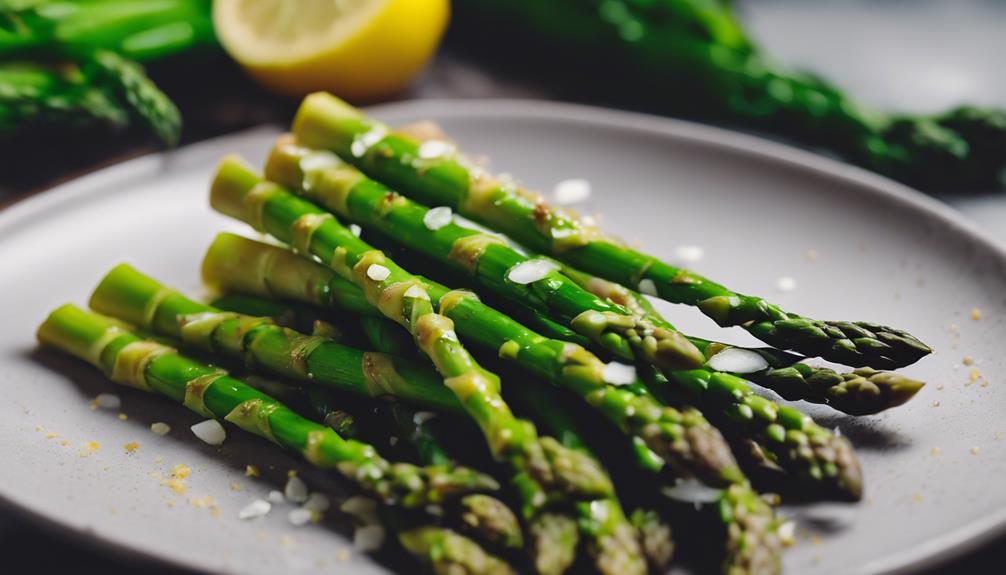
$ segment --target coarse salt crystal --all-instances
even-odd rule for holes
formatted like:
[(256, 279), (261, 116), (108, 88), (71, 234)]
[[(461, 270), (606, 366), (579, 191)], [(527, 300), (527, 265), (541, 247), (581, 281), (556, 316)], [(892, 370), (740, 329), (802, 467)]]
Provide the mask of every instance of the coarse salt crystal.
[(327, 151), (313, 151), (300, 158), (299, 165), (301, 169), (305, 174), (321, 170), (340, 165), (343, 162), (334, 154)]
[(414, 413), (413, 419), (413, 423), (418, 426), (423, 424), (433, 418), (436, 417), (436, 413), (428, 411), (418, 411)]
[(677, 260), (683, 263), (694, 263), (704, 259), (704, 250), (701, 246), (683, 245), (676, 248), (675, 253)]
[(403, 296), (407, 298), (429, 300), (430, 296), (428, 295), (427, 291), (420, 286), (416, 285), (412, 285), (404, 292)]
[(308, 497), (308, 490), (306, 484), (297, 475), (290, 475), (284, 488), (284, 495), (286, 499), (295, 503), (302, 503), (306, 501)]
[(150, 427), (151, 431), (160, 436), (165, 436), (171, 431), (171, 427), (167, 424), (163, 422), (156, 422), (152, 423)]
[(117, 395), (109, 393), (101, 393), (92, 400), (92, 405), (98, 408), (112, 410), (118, 410), (121, 406), (121, 399)]
[(362, 523), (366, 525), (380, 524), (380, 519), (377, 513), (377, 501), (363, 496), (352, 496), (340, 505), (340, 511), (357, 518)]
[(423, 221), (424, 225), (430, 230), (437, 230), (451, 223), (453, 218), (453, 213), (451, 208), (447, 206), (439, 206), (429, 210), (424, 214)]
[(716, 371), (720, 371), (734, 373), (750, 373), (760, 371), (768, 367), (768, 363), (761, 355), (749, 350), (731, 347), (721, 351), (708, 360), (707, 366)]
[(376, 281), (385, 281), (390, 275), (390, 270), (385, 266), (377, 264), (373, 264), (368, 267), (366, 274), (369, 278)]
[(784, 276), (779, 278), (776, 282), (776, 289), (782, 292), (788, 292), (793, 291), (796, 287), (796, 280), (793, 278), (788, 276)]
[(285, 502), (285, 498), (282, 492), (277, 490), (273, 490), (269, 492), (267, 497), (269, 501), (275, 504), (280, 504)]
[(242, 520), (248, 520), (262, 517), (268, 514), (272, 507), (271, 502), (260, 499), (256, 499), (239, 511), (238, 518)]
[(302, 508), (312, 512), (322, 513), (330, 508), (330, 500), (326, 495), (316, 492), (312, 492), (302, 506)]
[(379, 549), (383, 544), (385, 537), (385, 529), (379, 525), (367, 525), (356, 529), (354, 533), (354, 545), (360, 552), (367, 552)]
[(417, 155), (423, 159), (435, 159), (446, 155), (452, 152), (454, 148), (450, 143), (440, 140), (435, 140), (426, 140), (420, 145), (417, 151)]
[(386, 134), (386, 129), (382, 126), (376, 126), (367, 132), (360, 135), (354, 139), (351, 145), (351, 152), (353, 156), (358, 157), (365, 155), (369, 148), (384, 138)]
[(587, 200), (590, 196), (592, 191), (590, 182), (584, 179), (577, 178), (560, 181), (554, 188), (553, 195), (556, 203), (560, 205), (569, 205), (579, 203)]
[(526, 285), (542, 279), (548, 275), (551, 271), (558, 269), (558, 266), (550, 260), (537, 258), (524, 261), (516, 265), (509, 270), (507, 275), (507, 279), (517, 284)]
[(602, 375), (605, 382), (614, 385), (626, 385), (635, 382), (637, 377), (635, 366), (614, 362), (612, 362), (605, 365)]
[(640, 292), (646, 295), (654, 296), (654, 297), (658, 296), (658, 292), (655, 284), (652, 280), (647, 278), (640, 281), (638, 287)]
[(780, 540), (784, 546), (792, 546), (795, 542), (795, 537), (796, 525), (794, 521), (786, 521), (778, 527), (778, 531), (777, 532)]
[(354, 236), (359, 238), (362, 232), (362, 228), (359, 225), (355, 224), (350, 224), (349, 229)]
[(208, 444), (216, 446), (220, 445), (226, 440), (226, 432), (222, 425), (215, 419), (209, 419), (194, 425), (190, 429), (199, 439)]
[(696, 480), (692, 479), (679, 479), (675, 485), (671, 487), (664, 487), (661, 491), (664, 495), (672, 499), (689, 503), (701, 504), (702, 503), (711, 503), (717, 501), (721, 495), (721, 490), (707, 486)]
[(311, 521), (313, 515), (311, 511), (303, 508), (292, 509), (288, 514), (288, 521), (295, 526), (302, 526)]

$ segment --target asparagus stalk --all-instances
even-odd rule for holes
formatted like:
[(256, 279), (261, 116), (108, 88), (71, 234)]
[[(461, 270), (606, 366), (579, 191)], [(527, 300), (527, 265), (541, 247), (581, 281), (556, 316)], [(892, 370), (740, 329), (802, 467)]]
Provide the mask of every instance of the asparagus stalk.
[[(516, 363), (532, 374), (572, 391), (631, 437), (639, 455), (637, 462), (646, 469), (658, 470), (667, 465), (678, 474), (698, 477), (713, 486), (744, 480), (720, 433), (694, 408), (678, 410), (660, 405), (652, 395), (629, 386), (615, 387), (604, 382), (604, 363), (579, 345), (545, 338), (471, 296), (424, 279), (427, 292), (443, 314), (453, 320), (458, 332), (464, 339), (499, 355), (502, 359)], [(229, 234), (220, 234), (207, 252), (203, 265), (204, 277), (209, 284), (231, 290), (372, 315), (373, 308), (348, 306), (360, 300), (349, 295), (350, 288), (357, 289), (330, 269), (281, 248)]]
[[(465, 528), (493, 546), (505, 549), (521, 549), (524, 543), (523, 533), (517, 517), (505, 503), (490, 495), (474, 494), (460, 499), (460, 515)], [(433, 465), (452, 460), (448, 449), (431, 429), (429, 422), (419, 419), (415, 409), (402, 403), (397, 402), (379, 409), (392, 424), (384, 429), (394, 428), (397, 434), (413, 445), (422, 462), (427, 465)], [(391, 355), (399, 355), (411, 351), (412, 346), (397, 337), (401, 332), (393, 322), (384, 318), (361, 316), (360, 320), (367, 338), (377, 351)]]
[(432, 216), (427, 208), (402, 197), (330, 154), (316, 153), (295, 143), (291, 137), (282, 137), (273, 149), (266, 166), (266, 174), (269, 179), (322, 206), (337, 216), (351, 219), (368, 228), (375, 228), (392, 238), (444, 263), (458, 271), (474, 277), (479, 286), (514, 301), (528, 302), (540, 309), (549, 309), (555, 317), (608, 351), (628, 361), (639, 359), (671, 369), (688, 369), (700, 366), (703, 358), (696, 348), (675, 330), (656, 328), (582, 289), (558, 272), (546, 270), (531, 282), (514, 280), (514, 270), (531, 261), (498, 237), (458, 225), (450, 221), (431, 223)]
[[(912, 398), (925, 384), (890, 371), (878, 371), (871, 368), (859, 368), (847, 373), (839, 373), (827, 367), (814, 367), (801, 362), (805, 357), (769, 348), (737, 348), (760, 355), (768, 363), (765, 369), (742, 374), (756, 384), (774, 390), (787, 400), (803, 400), (815, 403), (827, 404), (840, 411), (855, 415), (873, 414), (903, 404)], [(568, 265), (561, 265), (562, 272), (592, 293), (618, 304), (656, 325), (669, 325), (648, 300), (638, 292), (617, 284), (575, 269)], [(689, 336), (689, 340), (709, 359), (736, 346)]]
[(398, 538), (403, 547), (414, 556), (423, 558), (436, 575), (510, 575), (515, 573), (509, 564), (487, 553), (475, 542), (451, 530), (432, 526), (423, 526), (400, 532)]
[(932, 351), (905, 331), (867, 322), (824, 321), (801, 317), (757, 297), (737, 293), (710, 280), (633, 249), (587, 225), (570, 212), (550, 207), (541, 197), (514, 184), (497, 179), (451, 151), (432, 157), (420, 153), (420, 142), (392, 131), (330, 94), (318, 93), (307, 96), (296, 116), (293, 129), (299, 141), (307, 146), (328, 150), (405, 194), (429, 205), (449, 207), (470, 218), (506, 234), (536, 252), (548, 254), (585, 271), (634, 289), (644, 285), (668, 301), (695, 306), (721, 326), (741, 326), (771, 346), (858, 367), (893, 368), (911, 364)]
[(363, 290), (369, 302), (385, 315), (409, 330), (421, 350), (431, 359), (449, 387), (482, 430), (491, 452), (514, 473), (513, 482), (522, 499), (522, 513), (531, 521), (540, 516), (550, 504), (572, 504), (610, 497), (612, 486), (606, 474), (594, 461), (566, 448), (551, 438), (539, 438), (533, 423), (515, 417), (500, 396), (499, 378), (479, 366), (459, 341), (450, 319), (435, 312), (430, 297), (420, 279), (410, 274), (380, 252), (372, 248), (338, 223), (331, 215), (275, 185), (264, 181), (233, 158), (223, 160), (212, 187), (211, 205), (219, 211), (246, 222), (328, 262), (331, 268)]
[[(781, 543), (778, 533), (779, 522), (772, 508), (746, 483), (737, 483), (722, 489), (716, 504), (716, 515), (722, 527), (726, 554), (722, 564), (723, 573), (734, 575), (768, 575), (780, 572)], [(587, 449), (578, 425), (569, 412), (547, 391), (528, 387), (521, 396), (521, 406), (533, 414), (553, 436), (560, 437), (567, 446), (574, 449)], [(660, 518), (660, 514), (650, 509), (639, 508), (633, 514), (632, 520), (641, 531), (644, 553), (653, 569), (661, 572), (670, 561), (673, 548), (668, 525)]]
[(113, 382), (161, 394), (207, 417), (223, 419), (292, 451), (302, 454), (307, 461), (320, 468), (333, 469), (385, 504), (413, 508), (441, 502), (466, 493), (495, 490), (499, 485), (491, 478), (464, 467), (442, 466), (418, 467), (410, 464), (389, 462), (381, 457), (371, 445), (341, 438), (331, 429), (302, 417), (271, 397), (229, 376), (223, 371), (178, 354), (174, 349), (155, 341), (142, 339), (117, 322), (68, 304), (56, 309), (39, 328), (38, 339), (44, 345), (56, 348), (102, 369)]

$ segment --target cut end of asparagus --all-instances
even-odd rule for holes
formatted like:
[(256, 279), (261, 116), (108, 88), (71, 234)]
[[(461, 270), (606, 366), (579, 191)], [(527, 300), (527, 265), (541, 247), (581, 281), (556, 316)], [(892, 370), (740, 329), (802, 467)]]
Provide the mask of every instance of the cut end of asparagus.
[(523, 547), (523, 535), (518, 518), (509, 507), (497, 498), (481, 494), (476, 494), (462, 498), (461, 503), (462, 510), (461, 517), (467, 527), (477, 533), (479, 537), (495, 546), (507, 549), (519, 549)]
[(150, 302), (156, 299), (159, 294), (165, 291), (164, 286), (127, 264), (119, 264), (104, 277), (92, 294), (89, 303), (90, 307), (100, 313), (116, 317), (136, 326), (146, 329), (151, 325), (151, 319), (148, 308)]
[(475, 542), (448, 529), (430, 526), (426, 526), (401, 531), (397, 537), (403, 548), (420, 561), (430, 566), (433, 572), (439, 575), (510, 575), (516, 573), (509, 564), (489, 554)]
[(778, 522), (771, 507), (755, 492), (748, 485), (735, 485), (724, 491), (719, 503), (721, 518), (724, 522), (727, 532), (726, 550), (727, 556), (723, 564), (723, 573), (734, 575), (775, 575), (781, 572), (781, 553), (782, 543), (778, 533)]
[(212, 208), (221, 213), (242, 221), (257, 221), (257, 217), (249, 218), (248, 209), (246, 198), (256, 186), (264, 181), (262, 177), (239, 156), (232, 154), (224, 157), (220, 162), (212, 182), (210, 192), (210, 203)]
[(533, 561), (537, 572), (542, 575), (561, 575), (571, 566), (575, 559), (579, 538), (579, 531), (576, 520), (571, 517), (554, 513), (544, 513), (536, 518), (529, 527), (529, 532), (531, 539)]
[[(305, 97), (294, 118), (292, 130), (298, 140), (307, 146), (320, 149), (327, 149), (340, 153), (349, 152), (355, 134), (368, 129), (362, 125), (371, 123), (360, 112), (342, 100), (326, 92), (316, 92)], [(353, 123), (348, 129), (342, 124)]]
[(119, 326), (114, 320), (87, 312), (72, 304), (65, 304), (52, 312), (37, 330), (37, 338), (41, 344), (63, 351), (79, 359), (98, 365), (103, 346), (95, 346), (95, 342), (101, 342), (106, 335)]

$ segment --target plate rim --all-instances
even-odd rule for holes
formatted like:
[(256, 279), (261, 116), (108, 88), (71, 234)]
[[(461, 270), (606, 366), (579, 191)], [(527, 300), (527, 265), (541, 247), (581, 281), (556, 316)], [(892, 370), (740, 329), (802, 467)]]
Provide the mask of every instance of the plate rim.
[[(924, 213), (1006, 262), (1006, 247), (963, 214), (934, 198), (880, 175), (840, 161), (762, 137), (706, 124), (636, 112), (554, 101), (491, 98), (487, 99), (442, 99), (410, 100), (381, 104), (364, 108), (370, 114), (384, 118), (391, 116), (471, 118), (514, 117), (564, 121), (609, 129), (630, 130), (726, 150), (758, 161), (810, 172), (818, 176), (855, 186), (862, 193), (883, 197)], [(170, 166), (204, 156), (206, 149), (213, 149), (260, 134), (273, 133), (284, 128), (273, 123), (259, 126), (197, 142), (175, 150), (149, 153), (107, 166), (18, 199), (0, 208), (0, 237), (64, 199), (99, 193), (102, 187), (120, 185)], [(905, 573), (921, 568), (933, 568), (978, 547), (1006, 532), (1006, 509), (1001, 509), (987, 516), (900, 552), (862, 564), (856, 572), (883, 574)], [(76, 536), (75, 540), (93, 548), (113, 551), (127, 563), (149, 560), (194, 572), (215, 573), (207, 567), (175, 557), (162, 556), (60, 520), (21, 504), (0, 492), (0, 507), (29, 520), (46, 531), (63, 537)]]

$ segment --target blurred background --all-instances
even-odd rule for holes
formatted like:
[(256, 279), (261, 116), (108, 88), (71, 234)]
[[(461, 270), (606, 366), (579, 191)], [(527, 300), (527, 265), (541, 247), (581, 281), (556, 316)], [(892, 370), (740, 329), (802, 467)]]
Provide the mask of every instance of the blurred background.
[[(340, 2), (218, 1), (215, 19), (208, 0), (182, 0), (50, 2), (35, 0), (0, 0), (0, 208), (79, 175), (132, 157), (263, 124), (288, 122), (302, 92), (325, 88), (362, 104), (421, 98), (527, 98), (576, 102), (661, 114), (754, 133), (850, 162), (935, 195), (971, 217), (983, 230), (1006, 242), (1006, 198), (1006, 77), (1001, 70), (1006, 47), (1006, 0), (454, 0), (446, 27), (447, 0), (344, 0)], [(139, 565), (69, 541), (0, 510), (0, 550), (8, 564), (39, 568), (132, 573)], [(373, 4), (396, 5), (400, 14), (370, 28), (364, 40), (329, 35), (326, 18), (349, 18)], [(1002, 539), (942, 569), (986, 573), (1006, 558)]]

